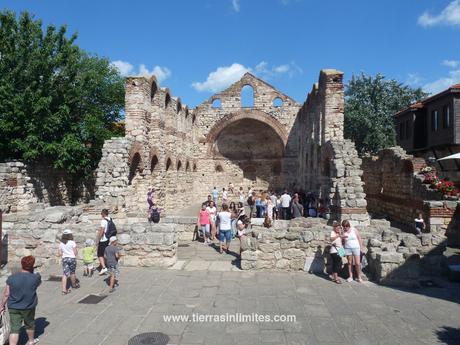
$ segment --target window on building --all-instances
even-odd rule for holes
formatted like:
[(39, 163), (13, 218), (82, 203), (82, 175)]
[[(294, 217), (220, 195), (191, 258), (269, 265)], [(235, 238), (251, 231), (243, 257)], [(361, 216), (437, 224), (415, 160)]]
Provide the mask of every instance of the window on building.
[(450, 128), (451, 126), (451, 120), (450, 107), (451, 106), (447, 105), (443, 107), (443, 128)]
[(218, 98), (217, 98), (213, 100), (212, 103), (212, 108), (221, 108), (221, 100)]
[(273, 101), (272, 105), (275, 107), (282, 107), (283, 103), (283, 101), (280, 97), (276, 97)]
[(252, 108), (254, 105), (254, 91), (252, 86), (250, 85), (246, 85), (242, 88), (241, 93), (241, 107), (248, 107)]
[(431, 130), (433, 131), (437, 131), (439, 126), (439, 119), (438, 112), (439, 111), (435, 110), (431, 112)]

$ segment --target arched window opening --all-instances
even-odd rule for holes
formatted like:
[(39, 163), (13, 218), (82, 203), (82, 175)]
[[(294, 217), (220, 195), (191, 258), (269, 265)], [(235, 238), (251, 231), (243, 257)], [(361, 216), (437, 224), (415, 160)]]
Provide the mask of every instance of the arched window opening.
[(190, 171), (190, 164), (188, 160), (186, 163), (186, 170), (185, 168), (186, 172)]
[(179, 113), (181, 111), (182, 107), (181, 103), (179, 100), (176, 105), (176, 112)]
[(188, 118), (189, 114), (189, 110), (190, 109), (186, 108), (185, 113), (185, 118)]
[(170, 169), (172, 162), (170, 158), (168, 158), (166, 164), (166, 171), (168, 171)]
[(276, 97), (273, 101), (273, 106), (276, 107), (282, 107), (283, 103), (283, 101), (280, 97)]
[(141, 157), (139, 153), (135, 153), (131, 161), (129, 169), (128, 184), (131, 185), (132, 181), (134, 178), (137, 172), (141, 170), (140, 163), (141, 165)]
[(244, 85), (241, 91), (241, 107), (248, 108), (252, 108), (254, 105), (254, 91), (252, 86), (250, 85)]
[(171, 97), (170, 97), (169, 93), (166, 93), (165, 100), (165, 107), (169, 107), (167, 106), (169, 105), (171, 101)]
[(219, 173), (222, 173), (223, 171), (223, 169), (221, 165), (217, 165), (215, 168), (215, 171)]
[(192, 120), (192, 124), (194, 124), (196, 120), (196, 116), (194, 115), (193, 114)]
[(177, 171), (179, 171), (181, 169), (182, 165), (181, 161), (179, 160), (177, 164)]
[(213, 100), (212, 103), (212, 108), (221, 108), (221, 99), (219, 98), (217, 98)]
[(158, 159), (156, 155), (154, 155), (151, 160), (151, 164), (150, 169), (152, 174), (153, 172), (157, 166), (158, 164)]
[(197, 172), (197, 168), (196, 164), (193, 164), (193, 172)]
[(152, 101), (156, 93), (158, 88), (156, 83), (153, 80), (151, 87), (151, 99)]

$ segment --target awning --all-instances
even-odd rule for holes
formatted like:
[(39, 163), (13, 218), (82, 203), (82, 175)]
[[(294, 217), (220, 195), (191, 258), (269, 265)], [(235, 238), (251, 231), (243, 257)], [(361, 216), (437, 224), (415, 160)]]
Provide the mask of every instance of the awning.
[(453, 159), (460, 159), (460, 153), (455, 153), (457, 154), (453, 154), (436, 160), (438, 160), (438, 161), (442, 160)]

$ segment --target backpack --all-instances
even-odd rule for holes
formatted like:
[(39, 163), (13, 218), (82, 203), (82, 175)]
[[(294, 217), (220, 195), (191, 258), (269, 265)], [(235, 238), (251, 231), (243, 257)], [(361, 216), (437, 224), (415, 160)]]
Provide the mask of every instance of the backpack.
[(107, 227), (106, 231), (105, 236), (108, 240), (113, 236), (116, 236), (117, 232), (116, 226), (111, 218), (105, 218), (105, 219), (107, 222)]
[(160, 215), (157, 209), (156, 208), (152, 208), (151, 211), (151, 221), (154, 223), (159, 223), (160, 219)]
[(249, 198), (248, 196), (247, 203), (250, 207), (251, 206), (255, 204), (254, 203), (252, 196), (250, 196)]

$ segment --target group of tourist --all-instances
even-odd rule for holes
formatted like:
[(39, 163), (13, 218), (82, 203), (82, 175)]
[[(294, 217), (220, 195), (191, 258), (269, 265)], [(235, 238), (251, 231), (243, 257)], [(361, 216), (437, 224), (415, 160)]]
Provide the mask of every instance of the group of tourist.
[[(306, 193), (302, 192), (290, 194), (285, 190), (283, 194), (278, 194), (273, 191), (260, 190), (256, 192), (250, 185), (246, 193), (241, 185), (238, 191), (239, 205), (246, 204), (249, 208), (249, 218), (263, 218), (268, 217), (272, 221), (278, 219), (288, 220), (293, 218), (304, 217), (320, 217), (327, 218), (330, 211), (325, 200), (317, 198), (314, 193)], [(229, 183), (229, 189), (223, 188), (221, 194), (217, 188), (218, 187), (214, 187), (208, 197), (208, 201), (212, 200), (216, 208), (220, 197), (223, 204), (228, 204), (229, 200), (229, 193), (235, 195), (233, 183)]]
[[(109, 281), (109, 292), (113, 292), (118, 285), (119, 270), (118, 263), (120, 256), (116, 234), (117, 234), (116, 227), (106, 208), (101, 211), (101, 220), (100, 227), (97, 233), (96, 240), (86, 239), (85, 246), (82, 250), (83, 262), (83, 276), (91, 277), (95, 270), (94, 263), (95, 255), (98, 257), (100, 271), (98, 275), (103, 275), (108, 272), (110, 276)], [(63, 232), (59, 246), (58, 254), (62, 259), (63, 274), (61, 284), (63, 296), (71, 292), (71, 288), (79, 288), (80, 284), (76, 276), (76, 272), (78, 249), (73, 237), (72, 231), (66, 228)]]
[(223, 201), (220, 212), (217, 211), (216, 202), (213, 195), (210, 194), (205, 202), (202, 203), (201, 208), (198, 214), (197, 226), (203, 239), (204, 244), (211, 245), (213, 240), (215, 240), (218, 235), (219, 243), (219, 250), (221, 254), (225, 251), (225, 252), (229, 253), (230, 244), (232, 239), (236, 237), (241, 240), (246, 233), (246, 229), (250, 223), (250, 219), (246, 216), (245, 211), (244, 204), (240, 201), (237, 206), (235, 202), (228, 204)]

